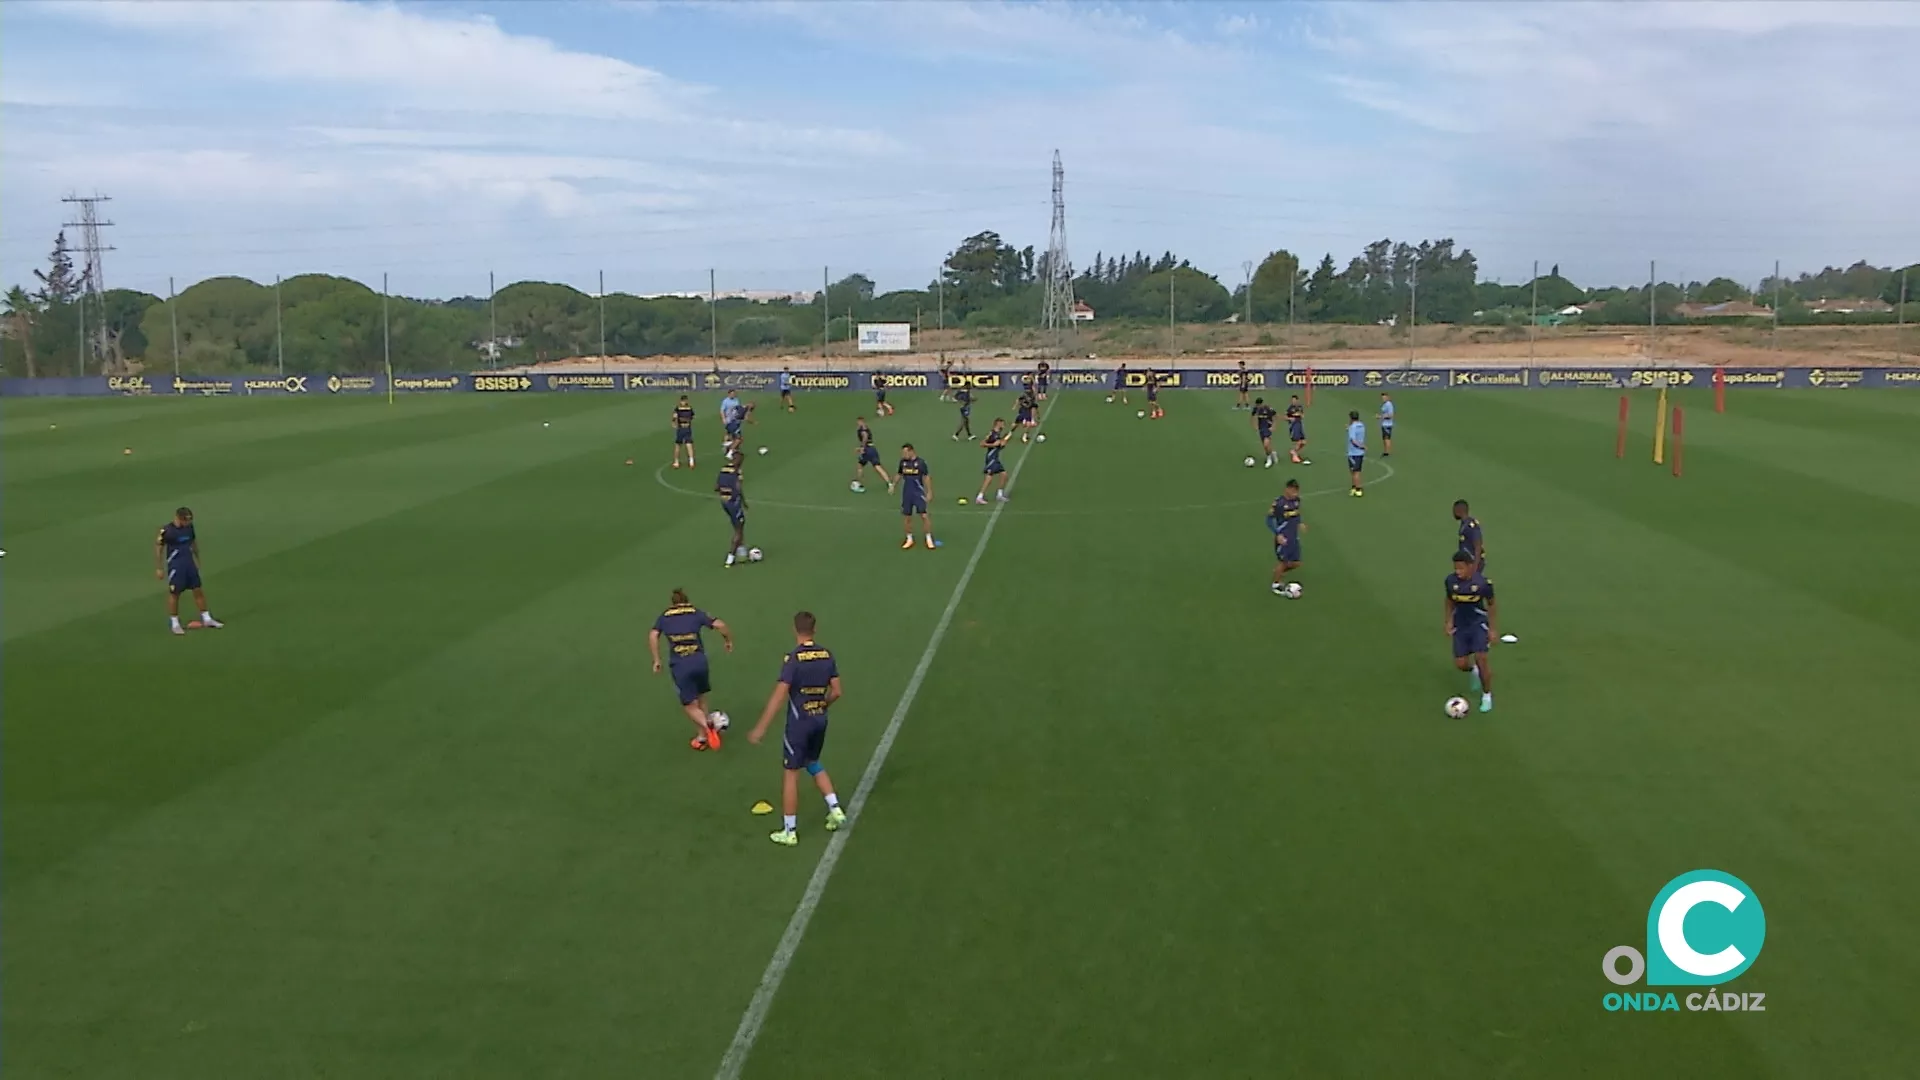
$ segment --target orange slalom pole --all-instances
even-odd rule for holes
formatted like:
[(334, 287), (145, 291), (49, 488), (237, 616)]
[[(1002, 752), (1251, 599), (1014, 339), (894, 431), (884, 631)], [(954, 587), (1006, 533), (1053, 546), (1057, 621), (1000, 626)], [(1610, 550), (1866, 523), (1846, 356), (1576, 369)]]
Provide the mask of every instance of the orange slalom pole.
[(1629, 409), (1629, 399), (1628, 395), (1622, 395), (1619, 402), (1618, 419), (1618, 428), (1616, 446), (1616, 459), (1624, 458), (1627, 438)]
[(1713, 375), (1714, 389), (1715, 413), (1725, 413), (1725, 391), (1726, 383), (1724, 367), (1716, 367)]
[(1313, 402), (1314, 376), (1314, 369), (1311, 365), (1306, 368), (1306, 385), (1304, 399), (1304, 407), (1311, 407)]
[(1684, 440), (1683, 427), (1683, 410), (1675, 406), (1672, 416), (1672, 475), (1677, 478), (1682, 477), (1682, 461)]

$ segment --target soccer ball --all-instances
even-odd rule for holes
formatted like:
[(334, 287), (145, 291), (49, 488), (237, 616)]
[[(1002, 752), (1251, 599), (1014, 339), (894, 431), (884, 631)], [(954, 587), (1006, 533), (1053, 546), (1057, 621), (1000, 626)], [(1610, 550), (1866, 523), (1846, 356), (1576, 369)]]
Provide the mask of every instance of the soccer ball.
[(1243, 459), (1243, 466), (1250, 468), (1254, 467), (1256, 464), (1256, 458), (1249, 456)]
[(762, 561), (764, 554), (761, 549), (755, 547), (748, 550), (747, 556), (749, 561), (754, 562)]
[(849, 490), (856, 493), (860, 493), (864, 491), (863, 485), (856, 481), (851, 483), (850, 481)]
[(1296, 582), (1291, 582), (1286, 585), (1286, 594), (1289, 598), (1296, 599), (1300, 598), (1302, 594), (1302, 586)]
[(1464, 718), (1468, 715), (1470, 707), (1469, 702), (1464, 698), (1456, 696), (1448, 699), (1445, 704), (1445, 711), (1447, 716), (1456, 719)]
[(1042, 443), (1046, 441), (1047, 437), (1044, 433), (1035, 435), (1035, 441)]
[(718, 731), (726, 731), (730, 726), (730, 718), (725, 711), (713, 711), (708, 714), (709, 724), (712, 729)]
[(1113, 395), (1107, 395), (1105, 399), (1106, 403), (1112, 404), (1115, 399)]
[(1145, 418), (1146, 414), (1145, 410), (1141, 410), (1136, 412), (1137, 418)]
[(763, 456), (769, 453), (768, 448), (764, 446), (758, 448), (758, 454)]

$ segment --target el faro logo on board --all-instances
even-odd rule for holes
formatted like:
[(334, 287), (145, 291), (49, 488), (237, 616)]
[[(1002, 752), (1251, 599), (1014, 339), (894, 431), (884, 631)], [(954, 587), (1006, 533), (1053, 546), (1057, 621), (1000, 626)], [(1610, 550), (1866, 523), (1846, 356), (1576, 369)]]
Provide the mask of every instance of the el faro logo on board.
[(1684, 994), (1649, 990), (1605, 993), (1601, 1005), (1608, 1012), (1723, 1011), (1765, 1012), (1766, 993), (1721, 989), (1747, 970), (1759, 956), (1767, 932), (1764, 911), (1754, 891), (1740, 879), (1718, 870), (1700, 869), (1673, 878), (1656, 895), (1647, 914), (1646, 954), (1626, 944), (1612, 948), (1603, 957), (1603, 972), (1609, 983), (1628, 988), (1644, 979), (1649, 987), (1684, 986), (1707, 988)]

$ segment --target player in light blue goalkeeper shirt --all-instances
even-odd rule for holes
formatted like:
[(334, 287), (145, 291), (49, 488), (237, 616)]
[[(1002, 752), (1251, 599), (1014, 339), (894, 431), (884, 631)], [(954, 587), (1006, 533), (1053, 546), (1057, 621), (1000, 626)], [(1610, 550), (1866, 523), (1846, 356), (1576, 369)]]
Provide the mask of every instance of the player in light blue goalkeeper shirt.
[(1351, 482), (1351, 494), (1354, 498), (1363, 496), (1361, 475), (1366, 449), (1365, 443), (1366, 433), (1365, 427), (1357, 410), (1349, 413), (1350, 422), (1347, 433), (1347, 453)]
[(1392, 444), (1395, 421), (1395, 405), (1388, 393), (1382, 392), (1378, 415), (1378, 420), (1383, 442), (1383, 458), (1391, 456)]
[(725, 434), (723, 445), (737, 447), (742, 440), (741, 427), (745, 414), (745, 408), (735, 391), (729, 389), (721, 403), (720, 408)]

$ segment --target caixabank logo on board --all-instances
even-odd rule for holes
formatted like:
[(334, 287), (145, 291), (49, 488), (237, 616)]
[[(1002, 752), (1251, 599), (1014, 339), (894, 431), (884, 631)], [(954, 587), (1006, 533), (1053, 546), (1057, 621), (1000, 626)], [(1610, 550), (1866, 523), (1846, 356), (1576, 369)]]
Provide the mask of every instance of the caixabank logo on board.
[(1809, 385), (1819, 388), (1846, 388), (1860, 384), (1865, 379), (1865, 372), (1858, 369), (1830, 369), (1816, 368), (1811, 370), (1808, 376)]
[(1365, 373), (1363, 381), (1366, 386), (1373, 388), (1397, 387), (1402, 388), (1430, 388), (1443, 384), (1446, 375), (1442, 372), (1419, 369), (1396, 369), (1387, 371), (1371, 370)]
[(1655, 895), (1646, 919), (1646, 953), (1625, 944), (1605, 953), (1602, 968), (1607, 981), (1621, 987), (1635, 986), (1644, 974), (1647, 987), (1707, 987), (1683, 994), (1650, 990), (1605, 993), (1601, 1005), (1607, 1012), (1724, 1011), (1766, 1012), (1766, 993), (1747, 990), (1731, 991), (1721, 988), (1747, 971), (1759, 956), (1766, 937), (1765, 913), (1753, 889), (1732, 874), (1705, 868), (1674, 877)]
[(636, 374), (624, 376), (624, 389), (629, 390), (672, 390), (689, 391), (698, 389), (696, 376), (691, 374)]
[(1531, 372), (1527, 369), (1515, 370), (1486, 370), (1452, 371), (1449, 386), (1488, 387), (1528, 387), (1531, 383)]

